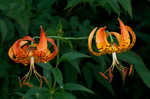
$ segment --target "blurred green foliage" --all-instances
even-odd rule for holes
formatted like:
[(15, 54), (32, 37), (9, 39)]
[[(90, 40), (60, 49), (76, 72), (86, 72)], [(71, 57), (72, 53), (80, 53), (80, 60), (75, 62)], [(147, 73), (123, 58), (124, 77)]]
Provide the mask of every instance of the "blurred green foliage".
[[(101, 99), (111, 98), (112, 99), (149, 99), (150, 83), (150, 74), (149, 67), (150, 63), (149, 58), (150, 44), (149, 40), (150, 40), (149, 30), (150, 26), (150, 0), (0, 0), (0, 83), (1, 81), (0, 90), (0, 99), (92, 99), (90, 98), (96, 99), (100, 98)], [(132, 76), (128, 77), (124, 85), (121, 79), (121, 76), (118, 72), (112, 83), (110, 83), (98, 74), (98, 72), (102, 72), (106, 70), (111, 63), (110, 55), (105, 55), (97, 57), (90, 54), (88, 50), (87, 43), (87, 39), (63, 39), (69, 37), (75, 38), (82, 37), (88, 37), (92, 29), (96, 26), (100, 27), (106, 25), (109, 30), (119, 31), (118, 27), (119, 25), (117, 21), (118, 16), (122, 19), (124, 23), (132, 27), (135, 32), (137, 36), (137, 40), (135, 45), (131, 51), (119, 54), (118, 56), (119, 60), (126, 65), (133, 64), (134, 68), (134, 73)], [(55, 40), (59, 46), (59, 55), (53, 60), (46, 64), (36, 64), (37, 70), (47, 78), (49, 85), (44, 84), (43, 88), (39, 88), (39, 83), (33, 75), (32, 79), (33, 78), (30, 82), (34, 84), (33, 89), (26, 86), (22, 88), (19, 87), (18, 78), (19, 76), (23, 76), (28, 70), (29, 66), (25, 67), (21, 64), (14, 63), (8, 56), (8, 51), (12, 44), (18, 39), (26, 35), (35, 36), (39, 36), (40, 32), (40, 25), (42, 25), (45, 31), (47, 36), (59, 36), (60, 38)]]

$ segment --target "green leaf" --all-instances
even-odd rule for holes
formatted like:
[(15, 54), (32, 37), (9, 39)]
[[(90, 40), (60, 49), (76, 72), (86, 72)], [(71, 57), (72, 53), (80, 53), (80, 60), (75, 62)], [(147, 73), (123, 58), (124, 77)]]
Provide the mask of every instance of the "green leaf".
[(49, 70), (45, 70), (44, 68), (43, 73), (44, 77), (45, 76), (48, 81), (48, 87), (51, 88), (52, 86), (52, 78), (51, 71)]
[(129, 64), (133, 64), (134, 67), (141, 78), (146, 85), (150, 88), (150, 71), (148, 70), (140, 57), (140, 55), (139, 57), (136, 53), (129, 51), (128, 52), (121, 54), (117, 55), (119, 56), (119, 60), (120, 59), (129, 63)]
[[(36, 99), (47, 99), (48, 99), (49, 95), (49, 90), (45, 88), (34, 87), (30, 89), (25, 93), (23, 97), (24, 97), (24, 99), (33, 99), (34, 96)], [(44, 98), (42, 98), (42, 97), (43, 97)], [(31, 98), (31, 97), (32, 97), (32, 98)]]
[(4, 20), (0, 19), (0, 28), (1, 40), (2, 44), (7, 36), (7, 31), (8, 33), (7, 29), (7, 25)]
[(47, 70), (51, 70), (52, 69), (52, 65), (49, 63), (35, 63), (44, 69)]
[(37, 87), (35, 87), (30, 89), (24, 94), (23, 98), (24, 96), (24, 99), (32, 99), (31, 96), (34, 95), (39, 92), (39, 88)]
[(128, 12), (128, 13), (132, 18), (132, 11), (131, 0), (118, 0), (120, 4), (123, 8), (124, 10)]
[(150, 35), (142, 32), (135, 31), (137, 37), (138, 37), (146, 43), (150, 43), (149, 41), (150, 39)]
[(87, 58), (91, 57), (87, 55), (79, 52), (74, 52), (76, 51), (72, 52), (69, 52), (62, 55), (60, 59), (60, 62), (66, 60), (70, 62), (76, 59), (81, 58)]
[(61, 89), (62, 87), (63, 89), (63, 77), (61, 72), (58, 68), (54, 68), (52, 69), (52, 73), (54, 77), (54, 78), (59, 85)]
[(0, 9), (4, 11), (8, 11), (11, 0), (7, 0), (3, 1), (5, 0), (0, 0)]
[(78, 72), (73, 68), (75, 67), (68, 65), (70, 64), (64, 63), (64, 78), (65, 82), (67, 82), (76, 83), (78, 78)]
[(106, 10), (109, 15), (111, 14), (112, 10), (111, 6), (107, 3), (107, 0), (98, 0), (97, 3), (98, 1), (97, 6), (101, 6)]
[(109, 67), (105, 64), (108, 63), (106, 62), (111, 63), (109, 60), (109, 58), (105, 55), (101, 56), (94, 56), (93, 59), (98, 63), (100, 64), (96, 65), (96, 67), (95, 66), (94, 67), (92, 63), (91, 66), (92, 64), (91, 68), (93, 68), (95, 70), (95, 67), (97, 71), (98, 69), (97, 73), (98, 72), (100, 71), (98, 70), (104, 71)]
[(91, 90), (87, 88), (82, 85), (73, 83), (68, 83), (64, 85), (64, 89), (66, 90), (75, 91), (83, 91), (93, 94), (95, 93)]
[(87, 55), (82, 53), (77, 52), (73, 51), (75, 52), (69, 52), (62, 55), (60, 59), (60, 63), (62, 61), (67, 61), (80, 73), (79, 63), (81, 61), (77, 59), (82, 58), (87, 58), (91, 57)]
[(83, 67), (83, 71), (82, 69), (84, 77), (88, 87), (91, 88), (93, 83), (92, 71), (91, 70), (90, 66), (94, 66), (92, 65), (94, 64), (88, 63)]
[(73, 7), (77, 5), (83, 1), (84, 0), (68, 0), (67, 6), (64, 8), (67, 9), (71, 7)]
[(106, 0), (106, 1), (110, 6), (115, 13), (119, 15), (120, 15), (120, 8), (118, 4), (117, 0)]
[(43, 74), (46, 78), (48, 81), (49, 86), (48, 84), (49, 88), (51, 88), (52, 82), (51, 72), (52, 70), (52, 65), (49, 63), (35, 63), (38, 65), (43, 68)]
[(20, 92), (15, 92), (16, 95), (20, 96), (24, 96), (24, 94)]
[[(113, 95), (115, 96), (115, 93), (113, 89), (111, 84), (110, 84), (108, 80), (104, 79), (104, 77), (100, 76), (98, 72), (94, 72), (94, 74), (96, 78), (97, 81), (105, 87), (106, 87), (109, 92)], [(96, 71), (96, 70), (95, 69), (95, 71)]]
[(6, 39), (7, 41), (12, 40), (13, 37), (16, 36), (15, 33), (16, 32), (15, 29), (14, 23), (8, 19), (5, 20), (7, 24), (7, 33), (9, 33), (9, 37), (8, 35)]
[(72, 94), (68, 92), (56, 92), (53, 97), (53, 99), (76, 99), (76, 97)]
[(37, 4), (38, 9), (42, 10), (43, 9), (47, 9), (53, 5), (51, 4), (53, 4), (57, 1), (53, 0), (46, 0), (42, 1), (42, 0), (38, 3), (38, 6)]
[[(25, 36), (27, 33), (28, 35), (29, 25), (31, 14), (30, 9), (31, 11), (30, 7), (31, 8), (28, 4), (29, 3), (27, 3), (23, 0), (14, 0), (9, 2), (9, 6), (8, 13), (6, 15), (12, 19), (13, 19), (16, 24), (17, 22), (17, 26), (18, 24), (20, 29), (21, 27), (21, 31), (18, 32), (21, 32), (20, 35)], [(25, 33), (22, 33), (23, 32)]]
[(76, 69), (78, 73), (80, 73), (79, 62), (81, 61), (78, 60), (73, 61), (71, 62), (70, 60), (70, 64)]

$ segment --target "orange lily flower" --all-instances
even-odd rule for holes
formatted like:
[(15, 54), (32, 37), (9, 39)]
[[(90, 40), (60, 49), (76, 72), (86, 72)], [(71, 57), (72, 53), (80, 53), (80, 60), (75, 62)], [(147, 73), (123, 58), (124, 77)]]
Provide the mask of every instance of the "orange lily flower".
[[(111, 83), (113, 76), (111, 72), (112, 72), (115, 66), (117, 69), (122, 71), (123, 79), (124, 80), (127, 74), (128, 71), (130, 75), (132, 71), (132, 68), (130, 68), (130, 70), (127, 68), (119, 64), (119, 61), (117, 60), (116, 53), (120, 53), (126, 51), (130, 49), (134, 46), (136, 40), (136, 36), (134, 32), (133, 32), (131, 27), (124, 25), (124, 24), (119, 17), (118, 20), (120, 24), (121, 33), (113, 32), (107, 32), (105, 31), (106, 27), (106, 26), (103, 27), (98, 29), (98, 31), (97, 28), (97, 27), (93, 29), (89, 36), (88, 42), (88, 46), (89, 50), (93, 55), (98, 56), (106, 54), (112, 54), (113, 60), (111, 67), (104, 73), (107, 73), (108, 71), (108, 77), (103, 73), (100, 72), (99, 74), (103, 76), (104, 78), (109, 80)], [(93, 51), (92, 46), (92, 42), (95, 31), (96, 32), (96, 39), (95, 40), (98, 51), (98, 52)], [(114, 36), (117, 40), (119, 44), (117, 44), (113, 41), (112, 36)], [(111, 39), (111, 42), (107, 41), (108, 37), (112, 38)], [(132, 41), (131, 43), (131, 38), (132, 36)], [(96, 31), (97, 30), (97, 33)], [(131, 37), (130, 36), (131, 34)]]
[[(47, 82), (45, 78), (46, 77), (41, 76), (35, 69), (34, 63), (46, 63), (54, 58), (58, 52), (57, 46), (56, 45), (53, 39), (49, 38), (47, 38), (44, 32), (42, 26), (41, 28), (40, 39), (39, 44), (36, 43), (34, 39), (29, 36), (25, 36), (25, 37), (20, 39), (15, 42), (9, 50), (8, 54), (11, 59), (17, 63), (21, 63), (25, 65), (26, 67), (29, 63), (30, 65), (30, 69), (28, 73), (20, 80), (24, 82), (21, 83), (24, 84), (26, 80), (28, 80), (30, 76), (32, 73), (33, 71), (35, 75), (38, 79), (40, 79), (41, 84), (42, 79), (46, 81)], [(54, 48), (54, 51), (51, 53), (50, 49), (48, 49), (48, 42), (52, 44)]]

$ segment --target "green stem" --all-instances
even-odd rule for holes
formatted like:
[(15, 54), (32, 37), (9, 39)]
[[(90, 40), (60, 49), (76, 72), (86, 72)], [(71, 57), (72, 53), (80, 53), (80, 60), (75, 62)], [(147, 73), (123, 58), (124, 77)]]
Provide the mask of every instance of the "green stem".
[[(56, 67), (54, 68), (58, 68), (59, 62), (59, 54), (58, 52), (56, 59)], [(59, 50), (60, 44), (60, 39), (57, 38), (57, 46)], [(55, 89), (56, 85), (56, 80), (54, 79), (53, 87), (51, 88)], [(61, 37), (59, 35), (56, 37)]]
[[(54, 36), (46, 36), (48, 37), (56, 39), (60, 39), (69, 40), (77, 40), (84, 39), (88, 39), (88, 37), (66, 37)], [(36, 36), (34, 37), (32, 38), (34, 39), (39, 38), (41, 37)]]
[(51, 94), (50, 99), (53, 99)]
[[(58, 68), (59, 62), (59, 52), (57, 55), (56, 66), (56, 68)], [(61, 40), (57, 39), (57, 46), (59, 50), (60, 45), (60, 41)]]
[(114, 43), (114, 41), (112, 36), (110, 32), (106, 32), (108, 33), (112, 44)]
[(114, 48), (113, 44), (114, 42), (113, 38), (110, 32), (107, 31), (107, 32), (109, 35), (111, 41), (112, 47), (113, 48)]

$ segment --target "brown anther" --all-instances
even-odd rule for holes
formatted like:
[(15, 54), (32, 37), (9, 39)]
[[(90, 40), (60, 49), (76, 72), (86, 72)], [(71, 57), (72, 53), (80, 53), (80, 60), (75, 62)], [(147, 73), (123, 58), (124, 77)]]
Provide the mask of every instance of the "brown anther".
[(20, 77), (18, 77), (18, 80), (20, 88), (22, 88), (22, 85)]
[(128, 69), (126, 68), (122, 68), (122, 71), (123, 75), (122, 73), (123, 80), (125, 80), (128, 72)]
[(48, 81), (44, 75), (43, 78), (43, 80), (46, 82), (47, 86), (49, 82)]
[(29, 87), (33, 87), (33, 85), (32, 85), (27, 82), (23, 82), (22, 85), (25, 85)]
[(108, 69), (109, 81), (109, 82), (113, 82), (112, 81), (113, 76), (111, 67), (109, 68)]
[(131, 63), (130, 68), (128, 74), (128, 76), (130, 76), (133, 70), (133, 65)]
[(107, 81), (108, 79), (108, 78), (104, 73), (100, 72), (98, 73), (105, 78)]
[(40, 81), (40, 88), (42, 88), (43, 82), (41, 78)]

